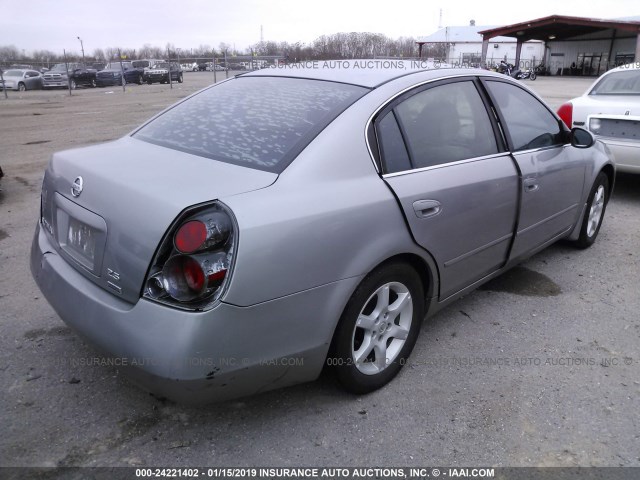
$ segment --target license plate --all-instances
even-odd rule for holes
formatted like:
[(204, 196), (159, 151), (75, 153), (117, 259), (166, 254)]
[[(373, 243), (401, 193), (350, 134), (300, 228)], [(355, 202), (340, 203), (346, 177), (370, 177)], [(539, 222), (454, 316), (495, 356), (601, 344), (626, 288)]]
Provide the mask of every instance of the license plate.
[(96, 242), (97, 232), (89, 226), (73, 218), (70, 218), (67, 239), (67, 246), (80, 255), (92, 265), (94, 261), (96, 246)]

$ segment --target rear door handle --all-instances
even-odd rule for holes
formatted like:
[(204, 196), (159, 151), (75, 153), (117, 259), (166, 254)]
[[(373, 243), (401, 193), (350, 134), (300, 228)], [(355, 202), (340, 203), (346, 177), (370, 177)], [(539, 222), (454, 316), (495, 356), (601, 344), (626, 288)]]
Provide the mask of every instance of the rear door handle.
[(413, 207), (417, 217), (420, 218), (425, 218), (433, 216), (439, 214), (442, 208), (440, 202), (433, 200), (418, 200), (413, 203)]
[(539, 185), (537, 179), (537, 178), (530, 177), (532, 178), (528, 178), (524, 179), (523, 184), (525, 193), (526, 192), (533, 192), (539, 189)]

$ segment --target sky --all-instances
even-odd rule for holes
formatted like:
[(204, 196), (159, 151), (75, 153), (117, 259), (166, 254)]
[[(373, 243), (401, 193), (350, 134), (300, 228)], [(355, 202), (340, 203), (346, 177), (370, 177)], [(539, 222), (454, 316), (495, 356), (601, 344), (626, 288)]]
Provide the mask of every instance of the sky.
[(95, 49), (108, 47), (139, 48), (145, 44), (164, 47), (169, 43), (186, 51), (204, 44), (217, 48), (222, 41), (240, 50), (260, 41), (262, 25), (264, 40), (310, 43), (320, 35), (354, 31), (382, 33), (390, 37), (429, 35), (438, 29), (441, 8), (443, 26), (468, 25), (471, 18), (479, 25), (505, 25), (555, 14), (599, 18), (616, 18), (640, 15), (640, 2), (636, 0), (614, 0), (594, 2), (569, 0), (499, 0), (483, 2), (476, 0), (386, 0), (326, 0), (314, 2), (299, 0), (152, 0), (25, 0), (0, 0), (0, 46), (12, 45), (28, 53), (34, 50), (46, 49), (59, 53), (64, 49), (73, 53), (81, 52), (78, 37), (82, 38), (85, 52), (89, 54)]

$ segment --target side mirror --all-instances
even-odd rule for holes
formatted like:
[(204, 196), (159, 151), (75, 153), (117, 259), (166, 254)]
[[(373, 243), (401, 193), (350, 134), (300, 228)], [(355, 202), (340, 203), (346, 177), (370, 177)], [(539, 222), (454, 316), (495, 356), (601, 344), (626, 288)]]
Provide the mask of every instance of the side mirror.
[(573, 147), (580, 148), (589, 148), (594, 145), (595, 139), (593, 135), (588, 131), (579, 127), (571, 128), (570, 137), (570, 142)]

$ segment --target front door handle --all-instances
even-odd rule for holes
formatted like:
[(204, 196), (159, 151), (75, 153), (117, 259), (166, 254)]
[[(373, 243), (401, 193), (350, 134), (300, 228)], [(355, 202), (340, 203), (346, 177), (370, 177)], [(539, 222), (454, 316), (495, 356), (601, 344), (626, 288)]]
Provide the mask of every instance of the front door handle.
[(524, 179), (523, 184), (525, 193), (526, 192), (533, 192), (539, 189), (539, 185), (537, 179), (538, 178), (531, 177), (529, 178)]
[(420, 218), (425, 218), (433, 216), (439, 214), (442, 208), (440, 202), (433, 200), (418, 200), (413, 203), (413, 207), (417, 217)]

